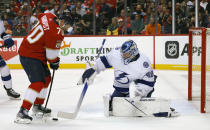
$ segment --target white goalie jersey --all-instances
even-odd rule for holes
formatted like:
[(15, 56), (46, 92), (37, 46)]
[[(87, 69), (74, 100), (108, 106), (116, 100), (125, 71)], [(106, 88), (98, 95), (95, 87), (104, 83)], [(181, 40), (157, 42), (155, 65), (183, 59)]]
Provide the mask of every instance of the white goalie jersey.
[(145, 55), (139, 52), (139, 58), (135, 61), (128, 63), (130, 64), (125, 65), (123, 61), (123, 59), (121, 55), (120, 48), (115, 48), (110, 52), (104, 56), (103, 56), (96, 60), (94, 66), (96, 69), (97, 73), (98, 73), (105, 70), (106, 68), (110, 68), (113, 67), (114, 69), (114, 75), (115, 77), (113, 86), (117, 91), (127, 94), (125, 93), (129, 93), (129, 89), (130, 83), (134, 81), (136, 88), (139, 91), (135, 92), (136, 97), (137, 96), (146, 97), (149, 92), (154, 89), (153, 88), (155, 83), (155, 79), (150, 61)]

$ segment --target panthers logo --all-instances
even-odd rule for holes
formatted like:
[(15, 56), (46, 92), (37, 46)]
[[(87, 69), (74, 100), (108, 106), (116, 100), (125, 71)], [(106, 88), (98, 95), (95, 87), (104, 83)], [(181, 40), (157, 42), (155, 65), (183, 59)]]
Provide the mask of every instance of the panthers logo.
[(119, 71), (115, 71), (115, 80), (119, 83), (124, 84), (128, 84), (129, 82), (129, 78), (127, 76), (128, 74), (122, 71), (118, 70)]

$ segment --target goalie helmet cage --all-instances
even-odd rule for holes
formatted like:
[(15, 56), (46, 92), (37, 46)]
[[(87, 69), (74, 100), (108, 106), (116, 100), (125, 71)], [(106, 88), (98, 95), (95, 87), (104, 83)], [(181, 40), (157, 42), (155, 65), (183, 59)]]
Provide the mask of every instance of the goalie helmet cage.
[(200, 112), (202, 113), (209, 112), (210, 100), (210, 74), (209, 76), (210, 70), (210, 66), (209, 68), (210, 62), (210, 28), (191, 28), (189, 31), (189, 46), (188, 50), (189, 55), (188, 64), (188, 100), (200, 100)]

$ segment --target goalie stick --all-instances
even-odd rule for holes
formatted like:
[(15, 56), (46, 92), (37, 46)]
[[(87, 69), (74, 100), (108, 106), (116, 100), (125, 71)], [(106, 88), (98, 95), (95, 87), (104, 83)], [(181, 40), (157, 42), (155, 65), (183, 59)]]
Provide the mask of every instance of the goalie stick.
[(96, 58), (100, 58), (99, 57), (101, 53), (106, 40), (107, 39), (103, 39), (102, 45), (99, 49), (99, 52)]
[[(96, 55), (96, 59), (98, 59), (102, 51), (104, 44), (106, 40), (107, 39), (103, 39), (103, 41), (101, 47), (99, 48), (99, 52), (97, 56)], [(91, 66), (90, 60), (89, 62), (87, 59), (86, 63), (87, 61), (88, 66)]]
[[(99, 58), (99, 57), (101, 53), (106, 40), (107, 39), (103, 39), (103, 41), (101, 47), (99, 48), (99, 52), (97, 56), (96, 55), (96, 59)], [(87, 62), (86, 65), (86, 69), (92, 68), (91, 67), (91, 63), (89, 61), (85, 61)], [(77, 85), (82, 85), (83, 84), (82, 80), (82, 76), (77, 83)], [(91, 83), (90, 81), (89, 83)]]
[[(57, 114), (58, 117), (70, 119), (75, 119), (78, 113), (80, 108), (85, 95), (88, 87), (88, 82), (86, 79), (85, 84), (85, 85), (83, 89), (78, 102), (77, 105), (76, 109), (74, 113), (71, 113), (59, 111)], [(99, 50), (99, 52), (97, 56), (97, 58), (100, 56), (102, 49), (106, 40), (105, 38), (102, 43), (102, 45)], [(79, 85), (78, 82), (77, 85)]]
[(88, 84), (86, 80), (85, 85), (83, 89), (78, 102), (77, 105), (76, 109), (74, 113), (71, 113), (59, 111), (57, 114), (58, 117), (70, 119), (75, 119), (78, 113), (83, 100), (88, 87)]

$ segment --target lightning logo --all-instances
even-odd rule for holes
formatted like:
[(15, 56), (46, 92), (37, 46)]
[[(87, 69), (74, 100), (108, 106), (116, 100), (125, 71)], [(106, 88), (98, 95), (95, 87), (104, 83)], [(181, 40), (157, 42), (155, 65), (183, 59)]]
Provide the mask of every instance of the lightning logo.
[(129, 82), (129, 78), (127, 76), (128, 74), (122, 71), (118, 71), (120, 70), (116, 71), (115, 72), (115, 80), (119, 83), (124, 84), (128, 84)]

